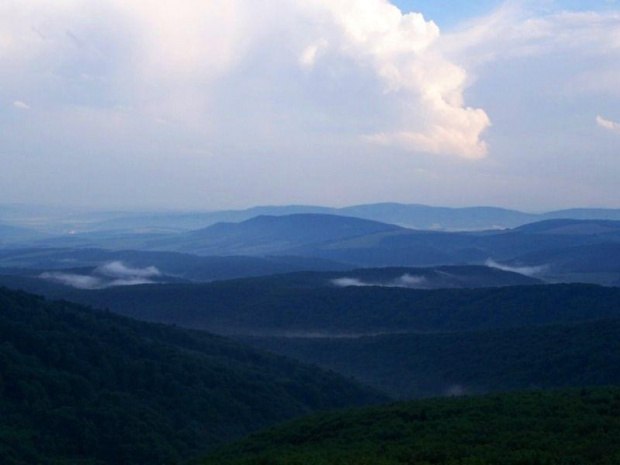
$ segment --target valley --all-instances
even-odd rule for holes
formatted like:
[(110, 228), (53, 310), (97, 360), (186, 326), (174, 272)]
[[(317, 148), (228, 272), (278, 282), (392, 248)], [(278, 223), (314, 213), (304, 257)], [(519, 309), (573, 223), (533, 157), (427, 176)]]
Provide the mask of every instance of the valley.
[[(620, 351), (620, 221), (605, 219), (550, 219), (502, 230), (450, 231), (418, 230), (373, 220), (306, 211), (276, 216), (256, 216), (184, 232), (132, 233), (88, 233), (86, 242), (71, 237), (5, 245), (0, 251), (2, 353), (0, 379), (5, 381), (0, 404), (5, 422), (0, 425), (0, 455), (11, 458), (7, 463), (71, 461), (86, 453), (95, 463), (165, 461), (176, 463), (205, 456), (206, 463), (233, 463), (246, 452), (244, 441), (216, 452), (221, 445), (287, 419), (338, 408), (433, 398), (433, 404), (400, 404), (368, 412), (386, 419), (380, 431), (389, 431), (398, 411), (421, 407), (439, 423), (425, 426), (426, 435), (453, 426), (439, 414), (451, 397), (461, 397), (459, 418), (466, 419), (470, 409), (480, 412), (486, 399), (532, 398), (531, 411), (519, 410), (515, 415), (534, 415), (550, 402), (575, 404), (571, 389), (593, 389), (594, 395), (608, 395), (603, 387), (620, 385), (617, 369)], [(281, 446), (286, 430), (272, 438), (269, 432), (245, 440), (261, 442), (238, 463), (355, 462), (360, 459), (346, 448), (332, 457), (334, 443), (312, 439), (313, 426), (304, 427), (313, 448)], [(435, 460), (439, 450), (424, 452), (405, 434), (396, 450), (390, 441), (366, 442), (370, 456), (379, 454), (384, 463), (400, 463), (401, 451), (418, 450), (420, 460)], [(554, 457), (558, 450), (539, 445), (526, 452), (512, 449), (516, 456)], [(450, 457), (481, 456), (478, 447), (466, 452), (442, 442)], [(338, 425), (367, 422), (354, 411), (342, 411)], [(498, 437), (493, 444), (501, 444), (507, 414), (497, 405)], [(54, 435), (56, 430), (76, 431), (70, 445)], [(559, 433), (542, 422), (538, 434), (548, 439)], [(316, 428), (325, 430), (320, 415), (299, 422), (318, 422)], [(342, 430), (350, 445), (355, 444), (355, 432)], [(119, 432), (108, 428), (121, 420), (126, 426)], [(567, 441), (572, 429), (551, 440)], [(484, 460), (494, 460), (490, 450)]]

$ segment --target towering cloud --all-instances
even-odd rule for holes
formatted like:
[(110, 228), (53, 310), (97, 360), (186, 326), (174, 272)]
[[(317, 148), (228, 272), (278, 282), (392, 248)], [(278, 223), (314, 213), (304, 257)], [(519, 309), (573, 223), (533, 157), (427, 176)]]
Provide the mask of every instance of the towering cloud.
[[(0, 5), (0, 74), (10, 87), (24, 87), (46, 101), (48, 110), (63, 113), (64, 118), (86, 118), (99, 124), (121, 126), (134, 117), (148, 124), (178, 124), (198, 132), (235, 140), (241, 128), (245, 136), (276, 143), (286, 133), (306, 134), (319, 128), (320, 136), (357, 140), (363, 143), (395, 146), (408, 151), (449, 154), (469, 158), (481, 158), (488, 152), (481, 135), (491, 122), (483, 110), (466, 107), (463, 95), (468, 72), (445, 58), (436, 46), (441, 35), (438, 26), (417, 13), (404, 14), (387, 0), (226, 0), (181, 0), (174, 2), (154, 2), (142, 0), (64, 0), (56, 2), (28, 2), (9, 0)], [(42, 86), (55, 91), (41, 96)]]
[[(599, 124), (611, 132), (620, 92), (620, 15), (616, 6), (595, 2), (509, 0), (468, 5), (446, 2), (447, 15), (462, 22), (441, 31), (431, 17), (401, 11), (388, 0), (180, 0), (172, 2), (137, 0), (2, 0), (0, 6), (0, 195), (7, 202), (73, 203), (194, 208), (242, 207), (258, 203), (362, 203), (384, 200), (458, 205), (495, 203), (529, 209), (599, 204), (612, 206), (617, 193), (618, 148), (592, 118), (600, 113)], [(412, 6), (434, 2), (399, 2)], [(585, 153), (599, 157), (596, 164)], [(473, 10), (485, 16), (468, 16)]]
[(324, 18), (316, 29), (317, 37), (301, 54), (301, 62), (308, 66), (315, 66), (321, 59), (321, 55), (336, 55), (342, 60), (353, 59), (359, 70), (371, 69), (381, 85), (387, 101), (394, 97), (402, 106), (397, 125), (367, 136), (367, 140), (384, 144), (397, 145), (412, 151), (455, 154), (468, 158), (483, 157), (487, 151), (485, 143), (480, 140), (481, 133), (491, 124), (483, 110), (464, 107), (463, 91), (467, 77), (466, 72), (444, 58), (435, 47), (441, 33), (435, 23), (426, 21), (421, 14), (411, 13), (404, 15), (394, 6), (384, 0), (371, 0), (363, 2), (352, 0), (307, 2), (315, 4), (311, 18)]

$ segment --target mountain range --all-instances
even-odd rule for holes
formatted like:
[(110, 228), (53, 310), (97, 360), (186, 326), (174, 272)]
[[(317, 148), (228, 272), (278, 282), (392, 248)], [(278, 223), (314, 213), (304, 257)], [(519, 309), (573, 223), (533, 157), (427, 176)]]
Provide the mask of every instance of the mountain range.
[(133, 234), (108, 236), (98, 232), (85, 241), (78, 235), (35, 241), (32, 247), (6, 247), (0, 250), (0, 267), (12, 269), (25, 268), (44, 271), (101, 265), (111, 261), (121, 261), (132, 267), (155, 267), (164, 274), (177, 278), (199, 281), (255, 276), (306, 270), (326, 271), (351, 269), (363, 267), (409, 267), (453, 265), (486, 265), (508, 271), (513, 271), (550, 282), (583, 282), (617, 286), (620, 282), (620, 221), (604, 220), (547, 220), (504, 230), (450, 232), (414, 230), (391, 224), (343, 216), (304, 213), (280, 216), (259, 216), (237, 223), (221, 223), (198, 230), (172, 234)]
[(529, 213), (504, 208), (490, 207), (470, 207), (452, 208), (413, 204), (391, 203), (378, 203), (338, 208), (306, 205), (262, 206), (239, 210), (230, 210), (199, 212), (138, 212), (108, 211), (94, 212), (81, 209), (66, 209), (43, 207), (13, 206), (0, 206), (0, 222), (10, 225), (32, 228), (48, 235), (73, 233), (77, 234), (101, 231), (167, 233), (195, 230), (223, 222), (240, 222), (259, 216), (282, 216), (294, 214), (326, 214), (354, 217), (398, 225), (414, 229), (433, 230), (477, 230), (513, 228), (524, 224), (551, 219), (597, 219), (620, 220), (620, 209), (577, 208), (540, 213)]

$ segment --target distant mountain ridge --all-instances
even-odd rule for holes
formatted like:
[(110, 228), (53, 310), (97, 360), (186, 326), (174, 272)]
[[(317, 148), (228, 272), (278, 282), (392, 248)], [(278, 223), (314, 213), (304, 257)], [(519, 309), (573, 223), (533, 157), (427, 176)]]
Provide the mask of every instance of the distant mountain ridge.
[[(261, 215), (278, 216), (309, 213), (349, 216), (389, 223), (416, 229), (433, 230), (476, 230), (500, 228), (510, 228), (547, 219), (599, 219), (620, 220), (620, 209), (578, 208), (539, 213), (529, 213), (511, 209), (485, 206), (469, 207), (443, 207), (415, 204), (387, 202), (349, 206), (340, 208), (306, 205), (259, 206), (246, 209), (199, 212), (86, 212), (82, 209), (74, 213), (69, 210), (61, 209), (30, 208), (24, 207), (21, 213), (13, 206), (4, 213), (0, 207), (0, 221), (8, 224), (38, 228), (48, 233), (65, 234), (69, 232), (84, 233), (99, 231), (154, 232), (180, 232), (204, 228), (220, 222), (241, 222)], [(38, 218), (46, 218), (44, 223)]]
[(169, 243), (178, 251), (196, 253), (203, 255), (257, 255), (286, 254), (301, 247), (310, 247), (334, 241), (345, 240), (368, 235), (400, 231), (404, 229), (394, 225), (356, 218), (324, 214), (293, 214), (282, 216), (269, 216), (263, 215), (238, 223), (219, 223), (203, 229), (192, 231), (170, 239), (155, 240), (148, 243), (148, 247), (153, 249), (166, 248)]
[[(518, 227), (514, 229), (462, 232), (426, 231), (403, 228), (395, 225), (349, 217), (319, 214), (302, 214), (282, 216), (261, 216), (239, 223), (222, 223), (203, 229), (143, 243), (142, 247), (152, 250), (167, 250), (204, 255), (247, 255), (254, 256), (277, 255), (291, 255), (317, 258), (348, 264), (353, 267), (410, 267), (473, 264), (484, 264), (491, 260), (495, 262), (508, 261), (524, 255), (558, 249), (599, 244), (620, 244), (620, 221), (602, 220), (547, 220)], [(538, 277), (545, 277), (545, 268), (540, 268)]]
[[(484, 264), (554, 282), (586, 282), (610, 285), (620, 282), (620, 271), (602, 264), (620, 260), (616, 244), (620, 244), (620, 220), (578, 220), (556, 219), (537, 222), (506, 230), (469, 231), (454, 232), (407, 229), (393, 224), (336, 215), (304, 213), (280, 216), (260, 216), (238, 223), (221, 223), (201, 229), (182, 233), (151, 236), (138, 235), (124, 242), (114, 238), (110, 242), (102, 241), (98, 247), (116, 250), (106, 253), (136, 258), (144, 266), (163, 264), (168, 266), (184, 257), (189, 265), (174, 265), (162, 272), (185, 279), (204, 280), (266, 275), (272, 273), (307, 270), (323, 271), (367, 267), (428, 267)], [(580, 259), (577, 255), (572, 261), (569, 270), (564, 264), (571, 261), (570, 254), (580, 247), (604, 247), (613, 255), (604, 257), (599, 268), (593, 255)], [(13, 250), (0, 250), (0, 266), (19, 268), (19, 260), (10, 258)], [(38, 245), (29, 262), (36, 262), (37, 255), (46, 256), (43, 245)], [(79, 256), (78, 250), (90, 250), (76, 245), (72, 254)], [(551, 252), (564, 250), (562, 257)], [(55, 267), (71, 267), (58, 262)], [(539, 257), (551, 257), (547, 263)], [(154, 263), (147, 263), (150, 256)], [(48, 241), (48, 247), (55, 241)]]

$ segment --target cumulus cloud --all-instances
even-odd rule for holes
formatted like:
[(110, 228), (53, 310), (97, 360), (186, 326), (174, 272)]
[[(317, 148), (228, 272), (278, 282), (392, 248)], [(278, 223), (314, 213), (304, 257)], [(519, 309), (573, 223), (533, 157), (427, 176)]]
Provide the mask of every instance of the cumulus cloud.
[(144, 268), (135, 268), (127, 266), (119, 261), (114, 261), (98, 267), (89, 275), (85, 275), (74, 273), (59, 271), (41, 273), (40, 278), (58, 283), (79, 289), (90, 290), (103, 289), (111, 287), (140, 285), (154, 283), (150, 278), (161, 277), (161, 273), (156, 267), (152, 266)]
[[(532, 114), (547, 111), (539, 102), (543, 99), (554, 100), (558, 106), (571, 102), (585, 113), (589, 113), (597, 98), (616, 99), (620, 94), (618, 79), (620, 72), (620, 15), (618, 11), (567, 11), (548, 7), (541, 8), (534, 2), (516, 0), (505, 2), (498, 8), (486, 15), (469, 21), (457, 29), (442, 35), (438, 42), (438, 47), (446, 58), (468, 70), (469, 75), (484, 80), (484, 75), (492, 75), (502, 80), (508, 94), (514, 92), (523, 95), (523, 102), (527, 101), (527, 89), (534, 89), (537, 85), (538, 99), (534, 98), (523, 110)], [(515, 68), (519, 66), (527, 76), (518, 75), (508, 76), (497, 71), (502, 66)], [(596, 121), (600, 126), (613, 131), (619, 130), (615, 123), (599, 116)], [(567, 111), (562, 109), (555, 115), (547, 114), (547, 121), (554, 121), (567, 116)], [(519, 104), (512, 103), (512, 112)], [(554, 137), (569, 137), (566, 133)], [(528, 118), (527, 114), (521, 114), (522, 119)]]
[[(404, 14), (388, 0), (273, 0), (258, 2), (251, 0), (181, 0), (177, 2), (147, 2), (143, 0), (106, 0), (94, 3), (87, 0), (27, 3), (17, 0), (9, 0), (1, 6), (4, 20), (0, 20), (0, 63), (14, 65), (34, 82), (55, 77), (44, 84), (63, 87), (69, 95), (78, 85), (102, 96), (90, 95), (92, 101), (117, 101), (151, 121), (165, 120), (236, 139), (241, 126), (248, 138), (254, 133), (271, 141), (284, 137), (283, 120), (304, 134), (309, 126), (320, 124), (324, 133), (365, 143), (394, 146), (406, 151), (450, 154), (467, 158), (481, 158), (488, 152), (482, 134), (491, 124), (484, 110), (467, 107), (463, 94), (468, 82), (468, 71), (447, 59), (437, 46), (441, 33), (436, 24), (417, 13)], [(44, 72), (37, 79), (35, 70)]]
[[(591, 114), (611, 115), (620, 91), (620, 17), (608, 8), (597, 13), (560, 11), (559, 2), (511, 1), (490, 14), (441, 32), (431, 17), (403, 13), (387, 0), (182, 0), (175, 2), (148, 2), (144, 0), (74, 0), (42, 1), (3, 0), (0, 4), (0, 97), (5, 103), (0, 112), (16, 112), (11, 103), (19, 96), (37, 107), (25, 118), (4, 117), (0, 151), (31, 156), (13, 156), (1, 172), (3, 197), (15, 202), (73, 202), (79, 194), (85, 203), (150, 205), (201, 208), (240, 207), (256, 203), (364, 203), (381, 199), (408, 202), (423, 198), (432, 203), (480, 204), (488, 201), (539, 210), (541, 197), (553, 208), (573, 204), (608, 204), (617, 192), (614, 167), (588, 161), (582, 153), (594, 153), (613, 161), (613, 143), (593, 123)], [(492, 152), (494, 160), (463, 164), (443, 156), (395, 156), (405, 151), (449, 154), (477, 160)], [(51, 171), (63, 171), (63, 190), (48, 177)], [(551, 170), (561, 159), (566, 170)], [(330, 188), (317, 191), (317, 182)], [(587, 183), (596, 178), (597, 190)], [(19, 185), (9, 182), (19, 176)]]
[(491, 123), (484, 110), (468, 108), (464, 105), (463, 92), (467, 78), (466, 71), (445, 59), (434, 47), (440, 36), (440, 31), (436, 24), (417, 13), (402, 14), (396, 7), (385, 0), (351, 1), (316, 1), (316, 11), (328, 12), (330, 19), (329, 39), (323, 37), (305, 49), (302, 55), (302, 63), (313, 65), (317, 60), (317, 53), (325, 54), (332, 53), (351, 58), (362, 68), (371, 68), (382, 85), (385, 93), (398, 95), (406, 109), (401, 116), (403, 126), (397, 130), (381, 131), (366, 136), (367, 140), (388, 145), (396, 145), (409, 150), (436, 153), (449, 153), (468, 158), (478, 158), (486, 155), (487, 149), (480, 136)]
[(596, 123), (601, 127), (607, 130), (620, 134), (620, 123), (609, 120), (600, 116), (596, 116)]

